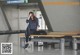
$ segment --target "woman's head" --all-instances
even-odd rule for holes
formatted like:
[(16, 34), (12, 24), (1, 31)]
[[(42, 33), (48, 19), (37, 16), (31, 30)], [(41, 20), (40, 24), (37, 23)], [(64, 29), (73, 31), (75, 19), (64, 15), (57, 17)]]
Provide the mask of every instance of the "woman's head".
[(29, 12), (30, 17), (31, 16), (34, 16), (34, 13), (33, 12)]
[(35, 16), (33, 12), (29, 12), (29, 14), (32, 20), (36, 19), (35, 18)]

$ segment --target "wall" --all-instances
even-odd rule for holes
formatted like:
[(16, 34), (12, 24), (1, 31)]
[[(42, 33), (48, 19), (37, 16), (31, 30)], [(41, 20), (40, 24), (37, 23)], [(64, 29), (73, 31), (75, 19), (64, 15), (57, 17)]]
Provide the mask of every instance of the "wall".
[[(80, 9), (80, 5), (43, 5), (47, 15), (50, 23), (52, 27), (53, 31), (80, 31), (80, 11), (79, 13)], [(74, 2), (74, 1), (78, 2), (80, 0), (40, 0), (43, 2), (63, 2), (61, 1), (70, 2)]]
[[(2, 11), (0, 6), (0, 31), (4, 31), (8, 30), (7, 24), (6, 24)], [(3, 41), (5, 42), (7, 39), (7, 35), (0, 35), (0, 42), (4, 42)], [(5, 36), (6, 36), (6, 37), (5, 38)]]
[(27, 16), (28, 18), (28, 13), (31, 11), (35, 11), (39, 10), (38, 7), (32, 6), (27, 7), (21, 6), (22, 7), (12, 6), (5, 6), (4, 9), (5, 12), (9, 22), (12, 29), (12, 30), (16, 30), (20, 29), (21, 30), (25, 30), (27, 26), (26, 22)]

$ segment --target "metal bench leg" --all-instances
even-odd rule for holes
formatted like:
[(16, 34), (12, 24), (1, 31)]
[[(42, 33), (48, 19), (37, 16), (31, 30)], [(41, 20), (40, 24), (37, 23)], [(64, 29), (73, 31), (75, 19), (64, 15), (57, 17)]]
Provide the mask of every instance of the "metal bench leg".
[(65, 45), (64, 47), (65, 43), (65, 39), (63, 38), (61, 38), (61, 55), (65, 55)]
[(73, 46), (74, 50), (77, 50), (77, 39), (75, 37), (73, 40)]
[(77, 55), (77, 51), (74, 50), (74, 51), (73, 55)]
[(38, 42), (38, 51), (43, 51), (43, 45), (42, 47), (43, 43), (44, 42)]

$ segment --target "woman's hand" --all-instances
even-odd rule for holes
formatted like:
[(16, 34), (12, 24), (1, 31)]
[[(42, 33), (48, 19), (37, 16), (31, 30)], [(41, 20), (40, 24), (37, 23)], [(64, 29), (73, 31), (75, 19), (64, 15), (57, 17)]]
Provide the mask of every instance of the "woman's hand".
[(36, 29), (36, 31), (39, 31), (39, 29)]
[(30, 19), (31, 15), (32, 14), (28, 15), (28, 21)]
[(37, 31), (39, 31), (39, 27), (41, 26), (37, 26), (36, 32)]
[(32, 15), (33, 14), (28, 15), (31, 17)]

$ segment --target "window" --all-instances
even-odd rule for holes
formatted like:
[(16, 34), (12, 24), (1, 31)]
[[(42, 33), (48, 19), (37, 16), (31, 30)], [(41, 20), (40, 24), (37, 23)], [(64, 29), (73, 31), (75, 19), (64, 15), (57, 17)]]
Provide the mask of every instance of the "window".
[(38, 17), (39, 23), (39, 27), (40, 25), (39, 29), (44, 30), (48, 30), (47, 26), (43, 17), (41, 13), (41, 11), (37, 11), (36, 14), (37, 19)]

